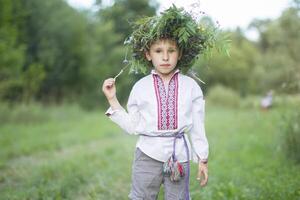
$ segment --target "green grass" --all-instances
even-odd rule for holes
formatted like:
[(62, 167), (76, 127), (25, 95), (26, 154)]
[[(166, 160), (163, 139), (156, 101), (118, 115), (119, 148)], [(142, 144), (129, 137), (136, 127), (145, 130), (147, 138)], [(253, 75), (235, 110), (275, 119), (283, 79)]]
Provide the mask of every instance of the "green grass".
[[(137, 137), (125, 135), (122, 130), (105, 117), (102, 111), (85, 112), (75, 106), (50, 107), (46, 108), (36, 105), (31, 105), (8, 109), (1, 106), (0, 141), (0, 199), (6, 200), (49, 199), (80, 199), (84, 200), (99, 199), (126, 200), (130, 189), (131, 167), (135, 144)], [(287, 159), (281, 151), (279, 126), (280, 116), (279, 110), (272, 110), (268, 113), (253, 109), (242, 109), (236, 110), (208, 105), (206, 119), (207, 136), (210, 143), (209, 178), (208, 187), (200, 188), (196, 181), (196, 165), (192, 164), (191, 187), (191, 194), (193, 199), (300, 199), (300, 166)]]

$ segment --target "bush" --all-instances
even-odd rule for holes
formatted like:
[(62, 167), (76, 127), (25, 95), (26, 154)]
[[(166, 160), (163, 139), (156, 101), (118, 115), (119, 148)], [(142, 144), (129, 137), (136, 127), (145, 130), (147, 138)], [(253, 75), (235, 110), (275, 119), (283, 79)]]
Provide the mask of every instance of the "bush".
[(295, 162), (300, 163), (300, 113), (296, 111), (298, 110), (294, 108), (294, 110), (288, 113), (286, 113), (282, 121), (281, 129), (282, 139), (282, 148), (287, 157), (291, 159), (297, 161)]
[(9, 124), (9, 123), (16, 124), (36, 124), (45, 123), (51, 120), (56, 119), (67, 120), (65, 119), (71, 120), (80, 116), (78, 113), (82, 113), (85, 111), (76, 104), (67, 104), (67, 103), (59, 105), (54, 104), (46, 106), (36, 102), (32, 102), (28, 104), (23, 103), (17, 104), (11, 104), (4, 102), (0, 102), (0, 125)]
[(244, 98), (243, 98), (240, 103), (240, 108), (249, 109), (258, 109), (260, 108), (260, 104), (261, 98), (260, 96), (248, 96)]
[(240, 96), (233, 90), (229, 88), (225, 87), (221, 85), (216, 85), (208, 91), (208, 93), (207, 97), (209, 101), (210, 102), (214, 104), (231, 107), (235, 107), (236, 108), (240, 106)]
[(276, 96), (274, 99), (274, 106), (284, 108), (284, 110), (287, 106), (288, 105), (294, 106), (295, 108), (300, 107), (300, 96), (299, 94), (297, 95), (286, 95)]
[(0, 125), (8, 123), (39, 123), (47, 121), (50, 118), (44, 114), (44, 108), (39, 104), (11, 104), (4, 102), (0, 102)]

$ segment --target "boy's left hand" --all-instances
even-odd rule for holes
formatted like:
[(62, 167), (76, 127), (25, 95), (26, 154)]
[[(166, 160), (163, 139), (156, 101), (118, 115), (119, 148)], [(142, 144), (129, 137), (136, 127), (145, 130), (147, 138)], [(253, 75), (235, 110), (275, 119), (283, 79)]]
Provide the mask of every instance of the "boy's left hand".
[(200, 186), (203, 187), (207, 185), (208, 179), (208, 164), (206, 163), (199, 162), (198, 167), (198, 171), (197, 180), (200, 181)]

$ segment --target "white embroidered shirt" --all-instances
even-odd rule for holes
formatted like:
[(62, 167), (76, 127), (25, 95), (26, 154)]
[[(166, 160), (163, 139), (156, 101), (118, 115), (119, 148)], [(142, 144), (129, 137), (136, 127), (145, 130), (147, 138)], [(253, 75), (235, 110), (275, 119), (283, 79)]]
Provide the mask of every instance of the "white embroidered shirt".
[[(166, 88), (161, 78), (153, 69), (151, 74), (146, 76), (135, 83), (130, 93), (127, 105), (127, 111), (123, 109), (112, 110), (112, 107), (107, 110), (106, 115), (128, 133), (137, 135), (140, 134), (153, 135), (170, 134), (183, 129), (190, 135), (191, 145), (186, 134), (185, 134), (190, 152), (190, 156), (196, 163), (200, 157), (200, 160), (206, 160), (208, 157), (208, 147), (209, 147), (204, 128), (205, 103), (202, 91), (196, 81), (189, 77), (179, 73), (179, 69), (175, 71)], [(150, 137), (140, 135), (136, 146), (147, 155), (154, 159), (164, 162), (172, 155), (174, 138)], [(176, 153), (177, 159), (181, 162), (187, 161), (186, 153), (183, 139), (176, 139)]]

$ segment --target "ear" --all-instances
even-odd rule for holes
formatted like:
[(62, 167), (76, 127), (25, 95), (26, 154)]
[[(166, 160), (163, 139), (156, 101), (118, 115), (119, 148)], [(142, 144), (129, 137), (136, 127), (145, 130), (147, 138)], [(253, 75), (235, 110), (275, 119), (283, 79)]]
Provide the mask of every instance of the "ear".
[(152, 59), (149, 51), (145, 51), (145, 56), (148, 61), (151, 61)]
[(179, 61), (182, 57), (182, 53), (183, 55), (182, 50), (181, 48), (179, 51), (178, 59)]

